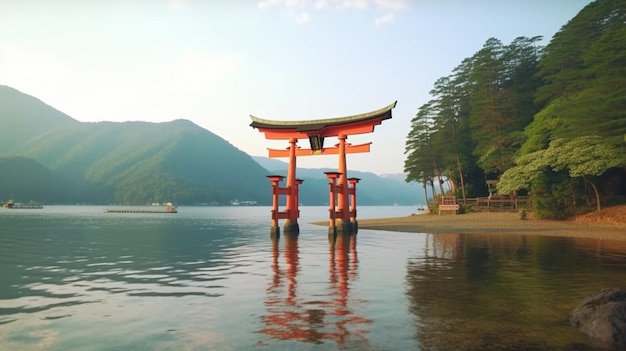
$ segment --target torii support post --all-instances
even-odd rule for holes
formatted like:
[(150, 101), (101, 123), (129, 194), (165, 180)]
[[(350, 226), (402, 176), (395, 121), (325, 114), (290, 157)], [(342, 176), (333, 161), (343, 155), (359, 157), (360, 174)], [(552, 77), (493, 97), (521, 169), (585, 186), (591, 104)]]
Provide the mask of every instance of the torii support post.
[(286, 201), (286, 211), (288, 214), (284, 227), (284, 232), (286, 233), (297, 235), (299, 231), (298, 219), (299, 215), (298, 204), (299, 199), (298, 190), (298, 182), (296, 178), (296, 148), (297, 138), (290, 138), (289, 141), (290, 144), (289, 149), (289, 165), (287, 179), (287, 189), (289, 189)]
[(351, 234), (355, 232), (351, 220), (350, 222), (349, 199), (349, 191), (347, 177), (346, 146), (347, 135), (343, 134), (339, 134), (338, 137), (339, 142), (338, 147), (338, 171), (340, 174), (338, 182), (339, 191), (338, 196), (338, 210), (339, 214), (338, 227), (339, 232), (347, 234)]
[(295, 204), (296, 218), (299, 218), (300, 211), (299, 210), (299, 186), (305, 181), (302, 179), (295, 178)]
[(354, 234), (358, 233), (357, 211), (356, 185), (360, 180), (360, 178), (348, 178), (348, 182), (350, 185), (349, 191), (350, 199), (350, 209), (349, 213), (350, 221), (352, 225)]
[(276, 175), (270, 175), (266, 177), (268, 178), (272, 184), (272, 208), (271, 213), (272, 225), (270, 229), (270, 235), (272, 239), (278, 239), (280, 236), (279, 217), (280, 219), (279, 204), (279, 196), (281, 193), (285, 193), (284, 188), (280, 188), (279, 184), (284, 178), (284, 176)]
[(329, 180), (329, 220), (328, 237), (330, 242), (334, 243), (337, 234), (336, 215), (337, 214), (336, 207), (336, 200), (338, 188), (336, 183), (338, 178), (340, 177), (341, 173), (337, 172), (324, 172)]
[[(272, 208), (271, 213), (272, 225), (270, 229), (270, 235), (272, 239), (278, 239), (280, 235), (279, 219), (284, 219), (289, 220), (294, 214), (296, 219), (295, 224), (297, 228), (297, 219), (299, 215), (298, 203), (299, 199), (298, 193), (299, 189), (298, 190), (299, 185), (303, 183), (302, 179), (294, 179), (295, 195), (294, 199), (296, 204), (292, 209), (287, 209), (284, 211), (279, 211), (279, 195), (286, 195), (288, 204), (290, 200), (289, 197), (293, 192), (293, 188), (287, 187), (280, 187), (279, 183), (286, 177), (278, 175), (271, 175), (267, 177), (272, 184)], [(287, 235), (297, 236), (299, 232), (293, 230), (293, 222), (285, 223), (284, 234)]]
[(296, 178), (294, 182), (294, 187), (292, 195), (292, 209), (289, 210), (290, 215), (290, 219), (285, 223), (284, 231), (286, 235), (299, 236), (299, 226), (297, 220), (300, 214), (299, 205), (299, 187), (304, 181), (304, 180)]

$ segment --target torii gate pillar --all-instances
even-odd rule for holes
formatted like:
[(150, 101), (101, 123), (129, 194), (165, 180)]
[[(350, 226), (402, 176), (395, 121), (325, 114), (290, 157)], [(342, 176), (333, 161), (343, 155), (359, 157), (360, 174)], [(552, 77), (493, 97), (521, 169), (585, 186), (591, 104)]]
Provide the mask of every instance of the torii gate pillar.
[(350, 200), (351, 205), (349, 213), (349, 219), (352, 226), (353, 233), (358, 233), (358, 223), (356, 218), (357, 216), (357, 209), (356, 188), (356, 184), (361, 180), (358, 178), (353, 178), (355, 177), (347, 179), (350, 185), (349, 192), (350, 197), (351, 201)]
[(338, 200), (338, 207), (339, 217), (337, 225), (338, 231), (344, 233), (353, 233), (352, 223), (350, 222), (349, 209), (349, 198), (348, 200), (349, 191), (347, 177), (346, 148), (346, 141), (347, 137), (344, 133), (337, 136), (339, 141), (338, 150), (338, 170), (339, 176), (338, 185), (339, 189)]
[(337, 188), (338, 190), (337, 182), (337, 178), (339, 178), (341, 174), (338, 172), (324, 172), (329, 180), (329, 227), (328, 232), (329, 242), (334, 243), (337, 235), (336, 217), (337, 213), (336, 208)]
[(289, 138), (289, 162), (287, 180), (287, 187), (289, 190), (286, 197), (286, 211), (288, 215), (285, 222), (284, 229), (284, 233), (299, 234), (299, 226), (298, 222), (299, 214), (299, 192), (298, 185), (302, 183), (302, 181), (296, 179), (296, 148), (297, 138)]

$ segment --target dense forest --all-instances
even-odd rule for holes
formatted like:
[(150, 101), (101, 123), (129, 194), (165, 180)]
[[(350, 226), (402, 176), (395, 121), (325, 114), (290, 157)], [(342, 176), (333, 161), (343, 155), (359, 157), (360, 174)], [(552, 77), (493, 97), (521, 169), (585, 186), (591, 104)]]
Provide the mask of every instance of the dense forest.
[[(541, 37), (519, 37), (507, 44), (492, 37), (472, 56), (463, 60), (450, 74), (437, 80), (430, 92), (431, 100), (419, 107), (407, 137), (405, 168), (408, 181), (424, 182), (424, 193), (435, 201), (446, 192), (454, 194), (461, 199), (497, 194), (511, 196), (531, 194), (535, 214), (542, 218), (564, 219), (580, 212), (626, 201), (626, 0), (597, 0), (587, 6), (557, 32), (546, 46), (539, 45)], [(489, 184), (497, 184), (497, 189), (491, 189)], [(446, 181), (451, 186), (443, 188)]]

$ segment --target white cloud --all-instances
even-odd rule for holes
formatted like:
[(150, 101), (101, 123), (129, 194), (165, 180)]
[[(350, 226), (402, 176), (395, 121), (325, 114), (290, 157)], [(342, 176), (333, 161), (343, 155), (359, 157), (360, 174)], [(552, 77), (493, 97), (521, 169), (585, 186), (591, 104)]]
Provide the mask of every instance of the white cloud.
[(394, 16), (392, 13), (388, 13), (383, 16), (378, 18), (374, 21), (374, 23), (376, 26), (380, 26), (387, 23), (391, 22), (394, 20)]
[(363, 9), (367, 8), (369, 5), (369, 0), (342, 0), (340, 6), (346, 8), (354, 8), (362, 10)]
[(264, 9), (275, 6), (283, 6), (289, 8), (294, 8), (306, 6), (308, 1), (306, 0), (264, 0), (258, 2), (258, 7), (262, 9)]
[(406, 9), (408, 5), (408, 1), (406, 0), (373, 0), (373, 3), (377, 6), (381, 8), (390, 10), (399, 11), (404, 10)]
[(307, 12), (301, 12), (297, 14), (294, 14), (295, 20), (296, 18), (297, 23), (305, 23), (309, 21), (309, 16)]
[[(309, 0), (264, 0), (258, 2), (258, 8), (263, 10), (268, 9), (272, 7), (283, 7), (287, 9), (287, 15), (295, 20), (299, 24), (305, 23), (309, 21), (309, 15), (306, 9), (310, 7)], [(312, 6), (318, 10), (318, 6), (324, 6), (325, 0), (319, 0)]]
[(318, 11), (332, 9), (365, 10), (370, 9), (373, 11), (383, 11), (383, 14), (374, 20), (374, 25), (379, 26), (394, 20), (394, 12), (403, 11), (408, 7), (408, 0), (263, 0), (258, 2), (259, 9), (268, 9), (272, 7), (280, 8), (284, 8), (288, 11), (288, 15), (293, 18), (299, 23), (304, 23), (310, 21), (309, 10), (313, 10)]
[(315, 9), (318, 10), (322, 9), (326, 7), (328, 2), (327, 0), (316, 0), (314, 6)]
[(169, 2), (169, 6), (172, 10), (179, 11), (187, 10), (189, 8), (189, 4), (187, 0), (170, 0)]

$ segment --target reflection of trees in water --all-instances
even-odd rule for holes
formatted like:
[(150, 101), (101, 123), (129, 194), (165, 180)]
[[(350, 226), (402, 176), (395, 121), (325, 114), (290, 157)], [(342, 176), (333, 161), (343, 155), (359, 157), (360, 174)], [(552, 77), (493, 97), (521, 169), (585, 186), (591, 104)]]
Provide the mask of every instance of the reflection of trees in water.
[[(458, 250), (459, 244), (459, 234), (440, 234), (436, 236), (432, 235), (427, 235), (426, 239), (425, 252), (426, 256), (430, 256), (448, 259), (457, 259), (460, 251)], [(432, 242), (434, 240), (437, 242)]]
[(358, 263), (356, 245), (356, 236), (343, 236), (339, 235), (334, 243), (330, 243), (329, 254), (329, 284), (326, 295), (329, 299), (308, 300), (298, 297), (297, 276), (299, 269), (298, 244), (297, 237), (291, 237), (285, 236), (284, 257), (286, 267), (281, 269), (278, 241), (273, 243), (273, 278), (267, 291), (265, 304), (269, 313), (261, 318), (266, 327), (260, 332), (279, 339), (315, 343), (319, 344), (332, 341), (343, 347), (350, 344), (363, 345), (367, 343), (366, 330), (362, 329), (363, 325), (370, 324), (371, 320), (355, 315), (350, 305), (352, 301), (349, 296), (349, 281), (357, 277)]
[(604, 287), (626, 285), (626, 248), (616, 255), (617, 245), (609, 245), (611, 254), (606, 255), (607, 245), (596, 242), (585, 242), (576, 239), (513, 235), (473, 235), (440, 234), (428, 236), (423, 254), (409, 260), (407, 268), (407, 293), (410, 303), (410, 311), (417, 316), (416, 335), (422, 350), (564, 350), (588, 346), (583, 335), (568, 325), (568, 315), (585, 296)]

